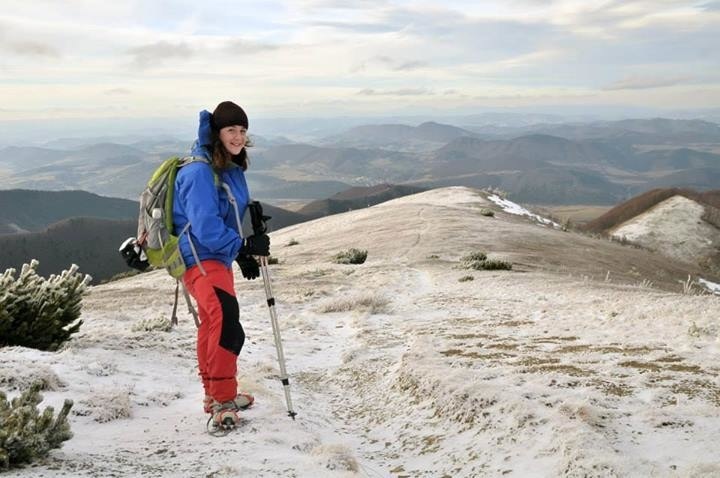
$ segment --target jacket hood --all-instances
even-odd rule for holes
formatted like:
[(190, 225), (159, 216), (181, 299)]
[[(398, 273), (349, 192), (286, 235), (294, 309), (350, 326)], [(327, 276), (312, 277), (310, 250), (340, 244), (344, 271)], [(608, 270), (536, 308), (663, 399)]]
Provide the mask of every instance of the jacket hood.
[(199, 113), (199, 121), (197, 137), (191, 150), (191, 154), (194, 156), (203, 157), (209, 160), (213, 157), (211, 152), (212, 146), (212, 129), (211, 125), (212, 115), (209, 111), (204, 110)]

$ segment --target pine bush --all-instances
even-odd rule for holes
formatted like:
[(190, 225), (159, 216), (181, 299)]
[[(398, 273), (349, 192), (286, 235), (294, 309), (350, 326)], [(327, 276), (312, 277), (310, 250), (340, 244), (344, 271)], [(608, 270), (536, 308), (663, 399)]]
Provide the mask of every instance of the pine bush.
[(39, 458), (46, 456), (50, 450), (61, 446), (62, 442), (71, 438), (72, 434), (67, 418), (69, 412), (73, 404), (72, 400), (65, 400), (64, 405), (58, 415), (54, 418), (54, 409), (48, 406), (41, 414), (36, 406), (43, 400), (39, 392), (41, 385), (37, 383), (31, 386), (18, 397), (9, 402), (5, 394), (0, 391), (0, 470), (7, 469), (18, 464), (29, 463)]
[(78, 273), (78, 265), (73, 265), (59, 275), (51, 275), (47, 280), (37, 274), (38, 260), (32, 260), (30, 264), (24, 264), (19, 276), (15, 278), (16, 269), (7, 269), (0, 277), (0, 346), (21, 346), (44, 350), (56, 350), (78, 330), (83, 322), (79, 320), (82, 297), (92, 277)]

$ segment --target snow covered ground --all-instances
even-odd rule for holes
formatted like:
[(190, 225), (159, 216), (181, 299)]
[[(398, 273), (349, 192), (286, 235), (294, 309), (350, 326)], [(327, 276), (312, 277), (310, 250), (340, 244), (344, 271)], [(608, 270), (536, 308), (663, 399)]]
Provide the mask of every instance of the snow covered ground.
[(704, 258), (714, 256), (720, 246), (720, 230), (701, 219), (705, 211), (704, 205), (680, 195), (675, 195), (659, 203), (647, 211), (619, 225), (611, 231), (612, 235), (620, 239), (624, 238), (632, 242), (641, 244), (659, 252), (669, 257), (688, 262), (701, 262)]
[[(364, 210), (323, 218), (272, 233), (272, 250), (281, 263), (271, 268), (297, 420), (287, 417), (262, 282), (237, 279), (241, 317), (248, 339), (239, 361), (241, 386), (258, 398), (241, 429), (221, 439), (207, 435), (194, 359), (194, 324), (188, 314), (172, 332), (138, 332), (142, 320), (168, 316), (172, 301), (172, 283), (163, 272), (153, 272), (92, 288), (84, 303), (82, 332), (60, 353), (48, 353), (19, 348), (0, 349), (0, 383), (17, 386), (38, 376), (47, 379), (46, 403), (58, 407), (66, 397), (76, 401), (71, 418), (74, 437), (42, 463), (4, 474), (12, 477), (103, 476), (193, 477), (445, 477), (594, 477), (720, 477), (717, 437), (720, 424), (720, 297), (655, 289), (639, 275), (620, 282), (627, 269), (640, 272), (650, 253), (632, 249), (625, 258), (620, 245), (573, 236), (504, 212), (479, 192), (465, 188), (446, 188), (398, 199)], [(480, 250), (515, 263), (512, 271), (479, 271), (460, 268), (461, 256)], [(369, 250), (368, 261), (361, 265), (334, 265), (331, 256), (352, 246)], [(557, 270), (541, 250), (525, 251), (534, 244), (549, 250), (555, 241), (563, 246), (569, 269)], [(592, 278), (580, 258), (602, 259), (605, 280)], [(688, 273), (669, 266), (660, 272), (682, 281)], [(494, 219), (480, 214), (487, 207), (497, 207)]]
[(528, 217), (534, 219), (540, 223), (546, 225), (550, 225), (558, 229), (563, 227), (559, 224), (546, 218), (531, 212), (525, 208), (511, 201), (502, 198), (495, 194), (490, 194), (488, 199), (498, 205), (507, 213)]

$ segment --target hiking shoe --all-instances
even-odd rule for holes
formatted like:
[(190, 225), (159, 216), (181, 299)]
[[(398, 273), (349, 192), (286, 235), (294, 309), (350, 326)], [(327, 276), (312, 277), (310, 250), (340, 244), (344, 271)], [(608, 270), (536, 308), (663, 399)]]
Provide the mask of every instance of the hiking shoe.
[(221, 404), (208, 395), (204, 396), (203, 404), (205, 413), (214, 413), (214, 406), (217, 405), (228, 409), (243, 410), (249, 408), (254, 402), (254, 398), (251, 394), (240, 392), (235, 399), (225, 402)]
[(250, 407), (254, 402), (254, 397), (248, 393), (240, 392), (233, 401), (238, 409), (242, 410)]
[(205, 413), (212, 413), (212, 405), (214, 401), (214, 399), (209, 395), (205, 395), (203, 401), (203, 408)]
[(213, 408), (211, 422), (215, 430), (230, 430), (236, 427), (240, 420), (237, 411), (230, 401), (219, 405), (216, 401)]

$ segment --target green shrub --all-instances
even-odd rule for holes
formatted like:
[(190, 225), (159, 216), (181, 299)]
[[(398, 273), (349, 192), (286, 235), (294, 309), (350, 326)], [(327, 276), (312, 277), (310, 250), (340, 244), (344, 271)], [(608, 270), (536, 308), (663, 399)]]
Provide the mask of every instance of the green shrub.
[(467, 276), (463, 276), (458, 279), (459, 282), (464, 282), (473, 281), (474, 279), (474, 277), (470, 275), (465, 275)]
[(65, 400), (63, 407), (55, 419), (53, 407), (48, 407), (40, 414), (37, 405), (43, 400), (39, 392), (41, 384), (33, 384), (18, 397), (9, 402), (5, 394), (0, 391), (0, 470), (25, 463), (30, 463), (47, 455), (51, 449), (60, 447), (62, 443), (73, 436), (66, 418), (73, 404), (72, 400)]
[(480, 210), (480, 214), (483, 216), (490, 217), (494, 217), (495, 214), (494, 211), (484, 208)]
[(270, 265), (275, 264), (279, 264), (279, 259), (275, 257), (271, 256), (268, 256), (268, 264)]
[(474, 262), (481, 262), (486, 260), (487, 259), (487, 255), (485, 253), (481, 252), (474, 252), (470, 254), (465, 256), (460, 260), (465, 263)]
[(15, 278), (16, 269), (7, 269), (0, 277), (0, 346), (16, 345), (44, 350), (56, 350), (78, 330), (83, 322), (79, 320), (82, 297), (91, 278), (87, 275), (83, 276), (77, 272), (78, 266), (73, 264), (69, 270), (64, 271), (58, 276), (52, 275), (47, 280), (36, 274), (38, 260), (32, 260), (30, 264), (24, 264), (21, 273)]
[(482, 252), (475, 252), (465, 256), (461, 259), (463, 267), (467, 269), (482, 270), (512, 270), (512, 264), (508, 262), (494, 259), (488, 259), (486, 254)]
[(298, 245), (299, 243), (298, 241), (294, 239), (290, 239), (286, 246), (288, 247)]
[(482, 262), (482, 270), (512, 270), (512, 264), (508, 262), (499, 260), (489, 259)]
[(345, 251), (339, 253), (334, 256), (333, 261), (339, 264), (361, 264), (365, 262), (368, 253), (367, 250), (363, 250), (352, 248)]

